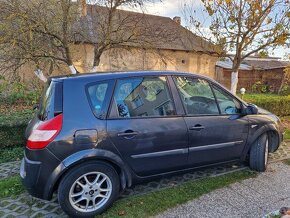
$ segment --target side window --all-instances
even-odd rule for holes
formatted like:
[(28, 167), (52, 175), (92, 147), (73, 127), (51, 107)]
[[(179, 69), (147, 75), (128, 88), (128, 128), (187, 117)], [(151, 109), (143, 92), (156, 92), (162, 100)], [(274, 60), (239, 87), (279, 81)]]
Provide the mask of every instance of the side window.
[(104, 114), (105, 116), (106, 112), (108, 105), (108, 100), (106, 104), (105, 101), (106, 97), (109, 98), (108, 93), (108, 88), (112, 82), (108, 81), (98, 83), (90, 84), (87, 87), (87, 91), (90, 103), (91, 106), (93, 111), (96, 116), (96, 117), (101, 118)]
[(177, 87), (177, 88), (181, 97), (185, 108), (188, 115), (192, 115), (213, 114), (219, 114), (219, 112), (213, 93), (209, 84), (207, 81), (198, 78), (188, 77), (174, 77)]
[(213, 89), (215, 93), (220, 109), (222, 114), (236, 114), (241, 113), (241, 107), (242, 109), (240, 102), (239, 102), (233, 97), (224, 91), (222, 89), (215, 86), (213, 86)]
[(176, 115), (175, 111), (173, 107), (173, 102), (168, 89), (166, 79), (165, 77), (147, 77), (143, 78), (129, 78), (131, 79), (118, 80), (115, 90), (113, 98), (111, 113), (110, 117), (114, 118), (119, 117), (123, 118), (138, 117), (167, 116)]

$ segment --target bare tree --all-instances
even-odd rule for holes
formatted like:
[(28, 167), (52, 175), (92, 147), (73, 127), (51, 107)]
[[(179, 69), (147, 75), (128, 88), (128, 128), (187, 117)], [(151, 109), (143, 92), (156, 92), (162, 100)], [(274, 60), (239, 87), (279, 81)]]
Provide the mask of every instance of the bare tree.
[(48, 1), (36, 0), (19, 1), (13, 0), (3, 0), (1, 3), (1, 13), (3, 16), (3, 23), (2, 33), (0, 36), (0, 46), (2, 47), (2, 51), (6, 55), (1, 55), (0, 62), (1, 68), (7, 70), (13, 68), (16, 70), (26, 64), (33, 63), (36, 67), (35, 74), (42, 74), (41, 66), (48, 63), (52, 66), (48, 69), (52, 70), (54, 66), (63, 63), (67, 65), (70, 69), (71, 73), (76, 73), (76, 69), (73, 65), (72, 56), (70, 48), (71, 39), (70, 39), (72, 27), (76, 21), (78, 8), (77, 5), (69, 0), (46, 0)]
[(92, 66), (92, 71), (96, 71), (99, 65), (101, 56), (105, 51), (116, 48), (122, 49), (126, 49), (130, 47), (141, 47), (149, 49), (152, 48), (153, 50), (161, 46), (163, 42), (167, 41), (167, 43), (172, 42), (178, 37), (179, 33), (176, 32), (176, 29), (167, 29), (162, 27), (160, 23), (150, 21), (145, 14), (119, 10), (121, 6), (134, 7), (142, 8), (146, 2), (152, 2), (155, 0), (109, 0), (93, 1), (96, 4), (90, 5), (86, 5), (85, 0), (81, 0), (81, 5), (82, 17), (81, 27), (82, 31), (80, 31), (79, 40), (83, 42), (90, 42), (94, 47), (94, 56)]
[(248, 57), (258, 52), (264, 51), (270, 48), (274, 49), (278, 46), (289, 44), (290, 8), (289, 0), (263, 0), (259, 1), (237, 0), (219, 0), (215, 1), (207, 0), (202, 0), (203, 6), (203, 16), (205, 14), (202, 19), (198, 19), (197, 16), (200, 12), (195, 10), (192, 4), (186, 4), (184, 10), (187, 16), (189, 25), (194, 32), (199, 35), (206, 38), (220, 46), (220, 52), (227, 51), (228, 54), (234, 52), (233, 56), (224, 54), (232, 61), (231, 92), (236, 93), (238, 81), (238, 70), (243, 60)]
[(116, 48), (126, 49), (134, 47), (153, 48), (162, 48), (163, 41), (169, 43), (177, 38), (178, 34), (177, 30), (173, 29), (162, 28), (162, 24), (156, 23), (154, 19), (147, 20), (145, 14), (126, 11), (122, 11), (118, 9), (121, 6), (138, 7), (143, 7), (144, 3), (155, 0), (97, 0), (97, 4), (89, 5), (83, 0), (77, 2), (69, 0), (2, 0), (0, 11), (0, 19), (3, 19), (3, 26), (0, 24), (0, 46), (4, 55), (0, 55), (0, 70), (11, 70), (18, 71), (22, 66), (34, 64), (35, 68), (35, 74), (42, 78), (42, 72), (45, 66), (49, 66), (47, 76), (59, 65), (64, 64), (68, 66), (73, 74), (77, 72), (73, 64), (73, 53), (71, 45), (76, 43), (83, 44), (91, 43), (94, 47), (94, 56), (92, 66), (93, 71), (95, 71), (100, 62), (100, 57), (105, 51)]

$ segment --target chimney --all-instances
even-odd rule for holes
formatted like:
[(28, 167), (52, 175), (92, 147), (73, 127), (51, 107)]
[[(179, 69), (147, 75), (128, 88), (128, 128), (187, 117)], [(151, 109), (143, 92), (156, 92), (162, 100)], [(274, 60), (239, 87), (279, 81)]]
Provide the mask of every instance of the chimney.
[(173, 19), (173, 22), (174, 20), (177, 24), (181, 25), (181, 17), (177, 16), (176, 15)]

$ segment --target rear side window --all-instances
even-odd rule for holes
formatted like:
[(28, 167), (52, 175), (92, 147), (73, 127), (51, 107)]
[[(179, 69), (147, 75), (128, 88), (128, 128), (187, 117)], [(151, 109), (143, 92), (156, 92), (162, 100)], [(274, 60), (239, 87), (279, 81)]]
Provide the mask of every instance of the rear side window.
[(115, 90), (113, 98), (112, 107), (110, 117), (113, 118), (121, 118), (144, 117), (148, 117), (171, 116), (176, 114), (173, 105), (173, 101), (169, 92), (167, 84), (166, 77), (149, 77), (145, 78), (139, 77), (137, 78), (133, 78), (118, 80)]
[(101, 119), (105, 118), (109, 103), (112, 90), (113, 81), (103, 81), (96, 83), (88, 84), (86, 89), (90, 104), (91, 107), (96, 117)]
[(52, 82), (49, 82), (46, 88), (45, 88), (41, 99), (39, 112), (38, 115), (39, 119), (43, 121), (51, 119), (61, 113), (62, 113), (62, 94), (63, 96), (62, 89), (62, 82), (50, 81)]

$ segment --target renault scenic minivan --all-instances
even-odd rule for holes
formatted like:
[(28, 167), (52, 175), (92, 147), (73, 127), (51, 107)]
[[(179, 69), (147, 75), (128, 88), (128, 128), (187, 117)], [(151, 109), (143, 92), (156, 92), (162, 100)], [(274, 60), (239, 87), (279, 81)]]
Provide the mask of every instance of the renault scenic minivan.
[(247, 103), (232, 94), (216, 82), (206, 77), (187, 73), (171, 72), (145, 72), (123, 72), (84, 74), (73, 76), (54, 77), (49, 80), (43, 94), (38, 111), (28, 125), (26, 132), (27, 142), (20, 172), (23, 183), (31, 195), (43, 199), (50, 200), (54, 192), (57, 192), (59, 202), (63, 210), (71, 217), (89, 217), (104, 212), (118, 196), (119, 192), (135, 183), (161, 175), (218, 164), (247, 160), (251, 169), (258, 171), (265, 171), (267, 165), (268, 153), (277, 150), (282, 140), (282, 131), (279, 119), (274, 114)]

